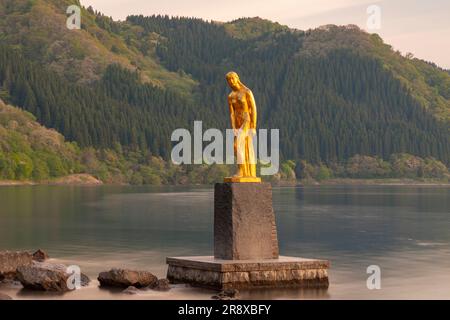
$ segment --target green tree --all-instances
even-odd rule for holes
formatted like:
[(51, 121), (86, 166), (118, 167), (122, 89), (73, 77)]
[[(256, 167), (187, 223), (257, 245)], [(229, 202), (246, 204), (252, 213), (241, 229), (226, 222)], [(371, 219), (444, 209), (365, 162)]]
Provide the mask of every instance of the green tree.
[(18, 180), (22, 180), (29, 179), (32, 177), (33, 165), (31, 158), (27, 155), (23, 153), (14, 153), (10, 155), (11, 159), (14, 161), (15, 165), (14, 164), (15, 171), (14, 178)]

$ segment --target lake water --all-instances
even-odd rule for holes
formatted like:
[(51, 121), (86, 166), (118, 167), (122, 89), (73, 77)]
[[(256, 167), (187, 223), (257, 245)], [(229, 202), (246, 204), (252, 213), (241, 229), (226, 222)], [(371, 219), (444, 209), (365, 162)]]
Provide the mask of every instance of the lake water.
[[(450, 299), (450, 186), (317, 186), (274, 188), (273, 197), (277, 221), (281, 254), (311, 258), (327, 259), (331, 261), (329, 290), (260, 290), (241, 293), (242, 298), (257, 299)], [(88, 287), (63, 295), (36, 294), (10, 287), (0, 287), (0, 291), (19, 299), (41, 298), (76, 299), (209, 299), (215, 292), (178, 285), (167, 293), (150, 291), (132, 296), (98, 288), (96, 277), (99, 272), (115, 267), (121, 267), (148, 270), (163, 278), (166, 271), (165, 256), (212, 255), (213, 237), (213, 187), (150, 187), (106, 186), (98, 187), (22, 186), (0, 188), (0, 250), (32, 250), (43, 248), (57, 262), (77, 265), (94, 280)], [(369, 290), (366, 285), (367, 269), (371, 264), (381, 267), (381, 290)]]

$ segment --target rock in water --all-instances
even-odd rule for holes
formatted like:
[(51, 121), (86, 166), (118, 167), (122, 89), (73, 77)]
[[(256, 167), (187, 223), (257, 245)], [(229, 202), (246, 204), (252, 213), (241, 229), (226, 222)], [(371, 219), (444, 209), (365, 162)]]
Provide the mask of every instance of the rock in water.
[(22, 286), (20, 282), (14, 279), (11, 279), (10, 278), (6, 279), (0, 280), (0, 286), (9, 288), (13, 288), (18, 289), (22, 288)]
[(235, 300), (239, 299), (239, 291), (235, 289), (229, 289), (227, 290), (222, 291), (217, 295), (215, 295), (211, 297), (212, 299), (219, 300)]
[[(71, 274), (67, 272), (67, 266), (60, 264), (54, 264), (34, 261), (30, 266), (22, 266), (17, 269), (17, 278), (25, 288), (35, 290), (49, 291), (64, 292), (73, 290), (74, 288), (69, 287), (69, 278)], [(81, 276), (81, 277), (83, 281), (83, 276)]]
[(146, 271), (135, 271), (123, 269), (111, 269), (110, 271), (102, 272), (98, 275), (98, 280), (101, 286), (105, 286), (122, 287), (126, 288), (132, 286), (139, 288), (152, 286), (158, 281), (157, 277), (151, 273)]
[(49, 257), (47, 253), (40, 249), (39, 249), (35, 252), (34, 252), (32, 256), (34, 261), (42, 262), (48, 259)]
[(137, 294), (141, 292), (142, 291), (137, 288), (133, 286), (129, 286), (129, 287), (122, 291), (122, 293), (132, 295)]
[(33, 257), (30, 253), (26, 252), (20, 252), (0, 251), (0, 280), (7, 279), (14, 279), (16, 276), (16, 269), (21, 266), (27, 266), (32, 264)]
[(9, 296), (5, 294), (0, 293), (0, 300), (11, 300), (13, 299)]
[(83, 273), (81, 273), (81, 286), (88, 286), (91, 281), (89, 277)]
[(150, 289), (158, 291), (166, 291), (170, 290), (170, 285), (169, 280), (165, 279), (158, 279), (157, 282), (150, 286), (149, 287)]

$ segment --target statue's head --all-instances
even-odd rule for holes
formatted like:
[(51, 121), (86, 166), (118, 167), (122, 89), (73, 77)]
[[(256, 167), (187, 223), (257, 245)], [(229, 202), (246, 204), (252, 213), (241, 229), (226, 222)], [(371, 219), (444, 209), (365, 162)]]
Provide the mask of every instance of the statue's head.
[(228, 84), (232, 90), (238, 90), (241, 88), (242, 84), (240, 81), (239, 75), (235, 72), (233, 71), (226, 74), (226, 79), (228, 83)]

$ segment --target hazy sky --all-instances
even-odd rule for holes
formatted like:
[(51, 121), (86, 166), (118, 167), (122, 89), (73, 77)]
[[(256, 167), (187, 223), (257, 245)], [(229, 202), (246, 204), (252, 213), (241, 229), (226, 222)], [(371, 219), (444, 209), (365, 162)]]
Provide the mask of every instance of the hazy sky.
[(367, 31), (379, 33), (385, 41), (403, 53), (410, 52), (419, 58), (434, 62), (442, 67), (450, 69), (450, 0), (384, 0), (378, 1), (356, 0), (189, 0), (81, 0), (82, 4), (86, 6), (91, 5), (97, 10), (116, 19), (124, 20), (127, 15), (136, 14), (150, 15), (155, 14), (164, 14), (204, 18), (208, 20), (229, 21), (242, 17), (253, 17), (257, 16), (275, 21), (296, 28), (304, 30), (326, 24), (335, 24), (340, 25), (355, 24), (366, 30), (368, 17), (367, 8), (371, 5), (378, 5), (381, 9), (381, 29)]

